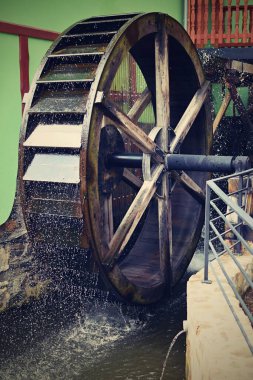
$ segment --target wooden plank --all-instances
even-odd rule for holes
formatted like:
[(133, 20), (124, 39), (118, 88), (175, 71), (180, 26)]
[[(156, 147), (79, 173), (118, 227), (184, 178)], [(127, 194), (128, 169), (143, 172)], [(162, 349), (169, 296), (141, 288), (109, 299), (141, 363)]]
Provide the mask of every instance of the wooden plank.
[(56, 154), (35, 154), (35, 155), (25, 174), (23, 178), (24, 181), (48, 182), (65, 183), (69, 183), (76, 184), (80, 182), (79, 168), (80, 164), (80, 158), (78, 155)]
[(175, 171), (172, 171), (171, 174), (173, 179), (181, 183), (188, 192), (196, 199), (201, 203), (205, 203), (205, 194), (198, 184), (188, 175), (183, 171), (179, 173)]
[(214, 134), (222, 118), (226, 111), (231, 100), (231, 96), (229, 92), (228, 91), (223, 99), (222, 103), (218, 112), (213, 123), (213, 134)]
[(81, 139), (82, 125), (72, 125), (68, 124), (64, 125), (55, 124), (49, 125), (39, 124), (32, 133), (24, 143), (23, 145), (27, 147), (52, 147), (59, 148), (57, 147), (64, 148), (81, 148)]
[(253, 64), (242, 62), (243, 61), (231, 60), (233, 61), (229, 61), (228, 66), (229, 68), (237, 71), (241, 73), (253, 74)]
[(154, 173), (151, 181), (145, 181), (139, 191), (120, 224), (113, 236), (112, 240), (110, 241), (109, 248), (104, 263), (108, 265), (113, 265), (120, 256), (124, 248), (128, 242), (141, 218), (148, 206), (157, 188), (156, 183), (163, 170), (164, 166), (161, 164), (159, 164), (154, 171)]
[[(74, 112), (85, 113), (86, 109), (86, 103), (88, 96), (88, 92), (81, 89), (74, 91), (66, 90), (60, 91), (45, 91), (38, 101), (30, 108), (29, 112), (34, 113), (52, 113), (57, 112), (61, 113)], [(54, 95), (52, 97), (52, 92)]]
[[(165, 23), (164, 16), (160, 16), (158, 24), (158, 31), (155, 40), (155, 58), (156, 80), (156, 127), (161, 128), (161, 146), (164, 152), (168, 152), (169, 144), (169, 140), (168, 128), (170, 125), (170, 98), (169, 75), (169, 60), (168, 37), (165, 27)], [(159, 243), (160, 265), (161, 274), (163, 282), (168, 284), (171, 276), (170, 265), (170, 258), (172, 254), (172, 230), (171, 209), (171, 201), (169, 195), (168, 173), (164, 173), (162, 180), (162, 197), (158, 202)]]
[(104, 237), (107, 244), (110, 242), (113, 236), (114, 229), (113, 224), (113, 211), (112, 194), (110, 194), (108, 195), (103, 197), (103, 204), (102, 208), (103, 216), (103, 220), (105, 235)]
[(191, 101), (180, 120), (174, 131), (175, 132), (175, 136), (171, 144), (170, 149), (171, 153), (177, 152), (178, 149), (184, 140), (185, 137), (190, 129), (200, 110), (206, 98), (209, 88), (210, 82), (206, 81), (199, 90), (198, 89)]
[(148, 88), (146, 88), (142, 93), (141, 95), (134, 104), (132, 108), (130, 110), (127, 115), (133, 122), (137, 122), (140, 117), (150, 102), (151, 100), (151, 94)]
[(135, 175), (128, 169), (124, 168), (123, 175), (123, 180), (128, 184), (136, 189), (140, 189), (143, 184), (143, 181)]
[(29, 201), (28, 206), (28, 213), (31, 214), (33, 213), (38, 214), (59, 215), (63, 216), (79, 218), (83, 218), (81, 206), (81, 202), (79, 201), (66, 200), (54, 199), (36, 198), (32, 197)]
[(115, 103), (110, 100), (103, 97), (103, 94), (99, 93), (98, 94), (96, 101), (97, 104), (101, 104), (105, 109), (108, 113), (111, 118), (117, 123), (118, 128), (122, 130), (143, 152), (147, 153), (151, 153), (154, 160), (159, 163), (163, 162), (162, 152), (160, 148), (151, 140), (145, 132), (128, 117), (125, 113), (121, 111)]

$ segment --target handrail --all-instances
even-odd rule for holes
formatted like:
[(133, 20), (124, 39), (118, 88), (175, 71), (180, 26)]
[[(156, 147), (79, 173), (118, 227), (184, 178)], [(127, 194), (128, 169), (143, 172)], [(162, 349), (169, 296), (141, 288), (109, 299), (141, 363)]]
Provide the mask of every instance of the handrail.
[(240, 0), (228, 0), (227, 5), (224, 5), (224, 0), (188, 0), (188, 22), (187, 31), (198, 48), (202, 48), (208, 44), (210, 44), (216, 47), (232, 47), (253, 46), (253, 5), (248, 5), (248, 0), (244, 0), (244, 4), (241, 4)]
[[(231, 311), (245, 339), (252, 354), (253, 354), (253, 344), (247, 335), (239, 316), (236, 312), (222, 283), (215, 268), (209, 258), (209, 251), (211, 250), (223, 275), (232, 289), (242, 308), (253, 325), (253, 315), (245, 303), (242, 294), (240, 294), (233, 279), (228, 274), (220, 256), (226, 253), (237, 267), (249, 288), (253, 289), (253, 280), (243, 267), (238, 259), (238, 253), (242, 254), (242, 247), (253, 256), (253, 249), (243, 235), (242, 226), (246, 226), (253, 232), (253, 219), (247, 211), (247, 201), (251, 193), (252, 188), (251, 183), (253, 179), (253, 168), (245, 171), (233, 174), (207, 181), (206, 186), (205, 232), (204, 253), (205, 260), (204, 269), (204, 283), (210, 283), (209, 276), (209, 266), (210, 266)], [(238, 182), (238, 186), (237, 190), (226, 193), (220, 188), (219, 183), (227, 182), (234, 177)], [(229, 243), (226, 236), (229, 232), (233, 233), (233, 240), (232, 244)], [(217, 222), (224, 222), (225, 229), (221, 232)], [(236, 216), (237, 222), (230, 220), (232, 214)], [(235, 196), (237, 196), (237, 204), (235, 201)], [(221, 209), (226, 208), (225, 212)], [(236, 248), (237, 253), (233, 252)], [(215, 213), (215, 217), (211, 216)], [(234, 201), (230, 198), (233, 197)]]
[[(59, 33), (51, 31), (18, 24), (11, 23), (3, 21), (0, 21), (0, 33), (16, 35), (19, 37), (19, 56), (20, 78), (20, 85), (21, 99), (23, 99), (25, 93), (29, 92), (29, 51), (28, 38), (34, 38), (52, 41), (56, 39), (59, 35)], [(22, 103), (22, 112), (24, 107)]]

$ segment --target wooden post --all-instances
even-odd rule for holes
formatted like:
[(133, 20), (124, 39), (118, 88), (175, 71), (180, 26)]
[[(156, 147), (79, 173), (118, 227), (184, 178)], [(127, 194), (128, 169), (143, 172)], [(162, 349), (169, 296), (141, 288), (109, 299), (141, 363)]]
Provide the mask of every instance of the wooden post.
[(208, 42), (208, 20), (209, 22), (208, 17), (208, 0), (204, 0), (204, 27), (203, 36), (204, 34), (203, 39), (203, 45), (205, 46)]
[[(161, 147), (164, 152), (168, 152), (169, 146), (169, 138), (168, 129), (170, 125), (170, 97), (169, 74), (169, 59), (168, 36), (165, 25), (164, 19), (160, 17), (157, 34), (155, 40), (155, 59), (156, 81), (156, 126), (162, 128), (161, 133)], [(159, 234), (160, 269), (163, 280), (167, 285), (171, 283), (171, 264), (170, 262), (172, 254), (172, 215), (170, 193), (170, 183), (167, 173), (163, 174), (161, 187), (162, 199), (158, 201), (158, 212)]]
[(188, 2), (187, 17), (187, 31), (190, 36), (191, 32), (191, 1), (189, 0)]
[(202, 0), (197, 0), (196, 13), (197, 17), (196, 30), (196, 44), (198, 48), (203, 47), (201, 43), (202, 29), (202, 22), (203, 18), (202, 9)]
[(213, 134), (215, 133), (217, 128), (218, 128), (219, 124), (227, 109), (231, 99), (230, 91), (229, 93), (228, 91), (224, 98), (221, 105), (219, 110), (217, 114), (213, 123)]
[(243, 35), (242, 42), (245, 43), (248, 41), (247, 34), (248, 17), (248, 0), (245, 0), (244, 3), (243, 20)]
[(190, 16), (191, 21), (190, 34), (192, 41), (195, 43), (196, 36), (195, 31), (195, 7), (196, 9), (195, 4), (195, 0), (191, 0), (190, 2), (191, 6), (191, 18)]
[(216, 39), (216, 0), (212, 0), (212, 6), (211, 10), (212, 14), (212, 18), (211, 33), (211, 44), (214, 45), (215, 45)]
[(232, 19), (231, 4), (231, 0), (228, 0), (228, 4), (227, 21), (227, 34), (226, 43), (230, 43), (231, 39), (231, 29)]
[[(22, 101), (25, 93), (29, 92), (29, 54), (28, 41), (28, 37), (26, 36), (21, 36), (23, 35), (19, 36), (19, 54), (20, 74), (20, 83), (21, 101)], [(24, 104), (22, 103), (22, 114), (24, 109)]]
[(130, 96), (131, 98), (130, 100), (131, 108), (136, 100), (137, 91), (136, 84), (136, 63), (133, 57), (129, 54), (129, 68), (130, 86)]
[(238, 43), (239, 41), (239, 22), (240, 10), (239, 5), (240, 7), (240, 0), (236, 0), (236, 8), (235, 25), (235, 43)]
[(218, 21), (219, 19), (218, 37), (218, 43), (220, 46), (223, 42), (223, 0), (219, 0), (218, 7), (219, 5), (219, 16)]
[(251, 7), (250, 10), (250, 15), (249, 30), (250, 34), (249, 43), (252, 43), (253, 41), (253, 7)]

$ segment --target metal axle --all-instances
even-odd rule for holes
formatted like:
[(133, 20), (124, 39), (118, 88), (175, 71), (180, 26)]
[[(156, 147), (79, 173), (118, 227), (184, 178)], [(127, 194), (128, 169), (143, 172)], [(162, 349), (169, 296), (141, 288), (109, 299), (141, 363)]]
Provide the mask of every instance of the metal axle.
[[(250, 160), (248, 156), (220, 156), (208, 155), (210, 156), (202, 155), (174, 154), (167, 154), (165, 157), (165, 166), (167, 171), (174, 170), (181, 170), (215, 172), (225, 172), (232, 173), (232, 172), (245, 170), (250, 168), (251, 166)], [(116, 154), (112, 154), (108, 156), (107, 163), (109, 167), (117, 167), (140, 168), (142, 167), (142, 160), (143, 154), (122, 153), (120, 154)]]

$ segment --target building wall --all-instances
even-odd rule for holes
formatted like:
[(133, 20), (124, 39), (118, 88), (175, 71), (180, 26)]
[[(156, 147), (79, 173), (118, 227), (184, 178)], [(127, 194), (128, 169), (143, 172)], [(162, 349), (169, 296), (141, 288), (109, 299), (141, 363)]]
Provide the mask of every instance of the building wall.
[[(167, 13), (183, 24), (184, 0), (130, 0), (126, 1), (120, 0), (98, 0), (94, 1), (76, 0), (67, 1), (53, 0), (45, 0), (41, 1), (35, 0), (2, 0), (0, 7), (0, 19), (4, 21), (47, 29), (58, 32), (61, 32), (72, 24), (79, 20), (97, 15), (101, 15), (136, 12), (148, 12), (157, 11)], [(21, 99), (19, 87), (19, 44), (18, 37), (12, 35), (0, 34), (0, 49), (1, 53), (0, 68), (0, 107), (1, 111), (0, 132), (0, 225), (9, 217), (15, 194), (17, 169), (19, 132), (21, 121)], [(29, 39), (30, 65), (30, 82), (41, 59), (52, 42), (33, 39)]]

